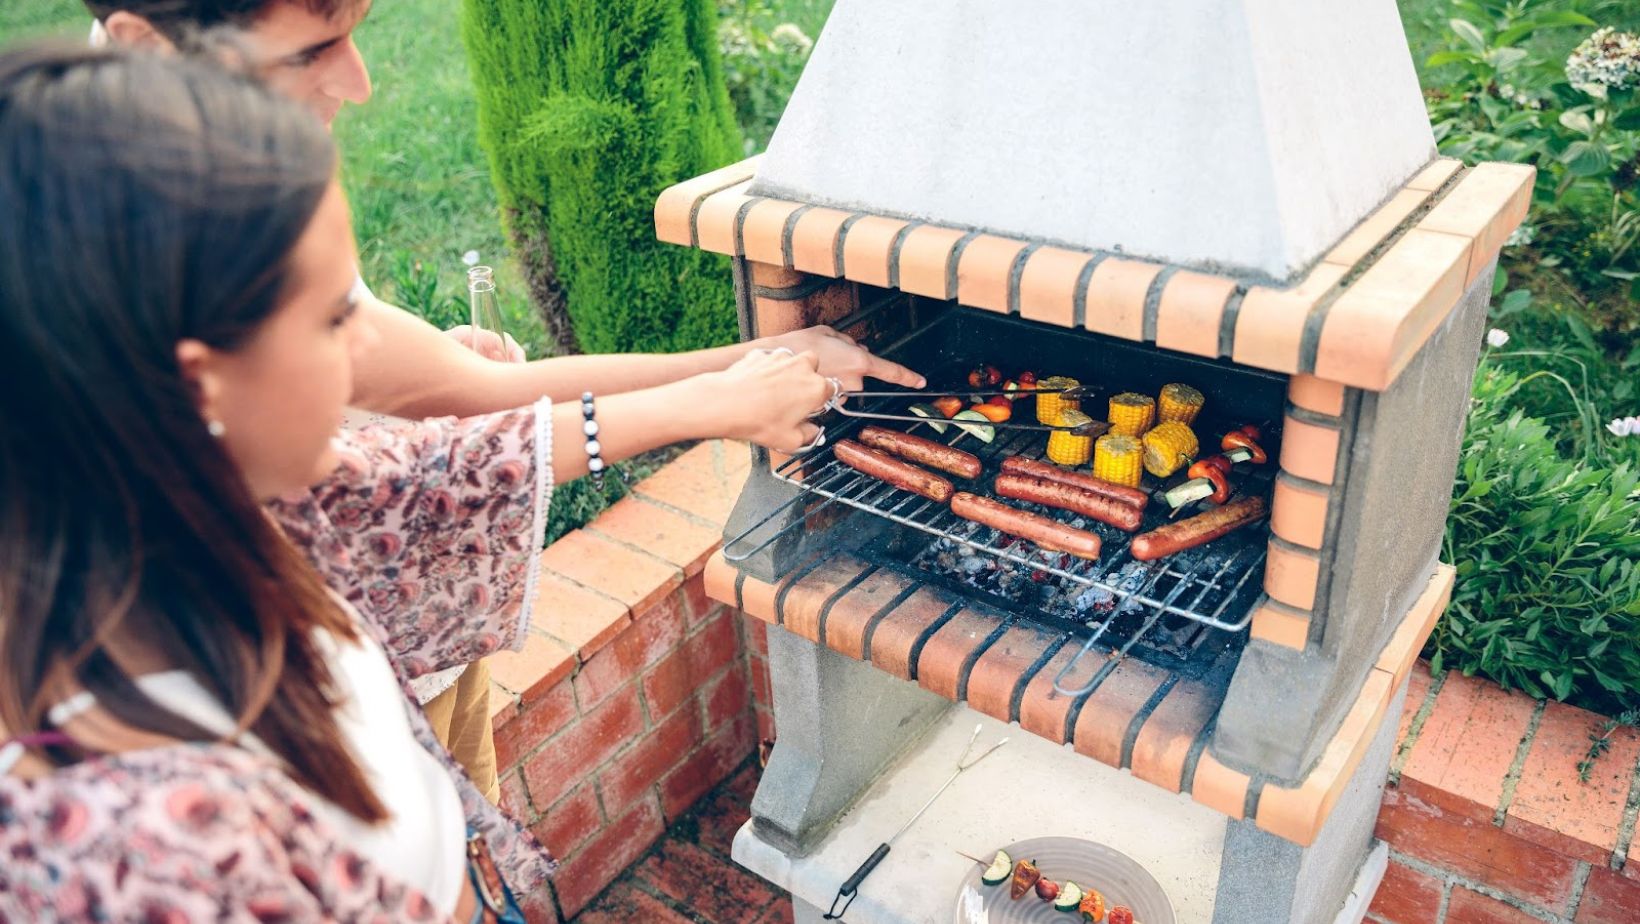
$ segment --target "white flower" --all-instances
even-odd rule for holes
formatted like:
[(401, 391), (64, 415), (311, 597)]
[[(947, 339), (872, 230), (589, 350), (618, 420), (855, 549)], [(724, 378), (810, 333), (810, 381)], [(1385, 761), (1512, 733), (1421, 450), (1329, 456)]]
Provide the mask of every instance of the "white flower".
[(1518, 225), (1505, 242), (1504, 247), (1513, 247), (1531, 244), (1535, 239), (1535, 226), (1524, 222)]
[(1500, 348), (1506, 345), (1510, 338), (1508, 333), (1500, 329), (1494, 328), (1489, 330), (1486, 336), (1486, 342), (1491, 346), (1495, 348)]
[(778, 44), (806, 53), (813, 47), (813, 40), (805, 34), (801, 28), (790, 22), (777, 25), (770, 34), (771, 40)]
[(1619, 90), (1640, 85), (1640, 35), (1616, 32), (1613, 27), (1605, 27), (1595, 32), (1575, 49), (1568, 58), (1565, 71), (1569, 82), (1578, 89), (1596, 96), (1604, 96), (1607, 90)]
[(1616, 436), (1621, 437), (1636, 435), (1640, 435), (1640, 417), (1630, 416), (1631, 417), (1613, 419), (1607, 426), (1608, 430)]
[(480, 253), (476, 250), (469, 250), (463, 254), (461, 259), (464, 264), (470, 267), (477, 265), (480, 259)]

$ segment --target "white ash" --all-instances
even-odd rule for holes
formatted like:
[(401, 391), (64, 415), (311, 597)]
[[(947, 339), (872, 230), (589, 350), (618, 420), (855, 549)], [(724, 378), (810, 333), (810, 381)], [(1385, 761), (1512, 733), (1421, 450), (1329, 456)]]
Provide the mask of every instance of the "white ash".
[[(1156, 564), (1131, 560), (1113, 574), (1102, 574), (1098, 563), (1085, 563), (1063, 553), (1045, 553), (1026, 542), (1003, 536), (994, 543), (1008, 554), (1030, 559), (1029, 565), (1001, 555), (984, 552), (951, 538), (938, 538), (914, 558), (910, 564), (945, 576), (975, 590), (1003, 597), (1014, 603), (1056, 617), (1083, 622), (1102, 622), (1114, 613), (1120, 617), (1144, 610), (1144, 605), (1128, 597), (1118, 607), (1118, 596), (1127, 597), (1142, 590), (1155, 572)], [(1124, 537), (1110, 527), (1078, 517), (1066, 522), (1073, 527), (1099, 532), (1110, 542)], [(1096, 577), (1119, 593), (1046, 571), (1044, 567)], [(958, 535), (975, 542), (985, 543), (990, 530), (976, 526)]]

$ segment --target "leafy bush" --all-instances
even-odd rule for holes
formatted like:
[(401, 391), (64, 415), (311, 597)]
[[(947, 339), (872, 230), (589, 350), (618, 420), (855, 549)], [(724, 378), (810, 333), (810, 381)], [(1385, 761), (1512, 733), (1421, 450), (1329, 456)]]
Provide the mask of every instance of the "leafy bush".
[(504, 213), (536, 300), (560, 343), (594, 352), (683, 350), (729, 341), (736, 335), (731, 278), (725, 258), (656, 241), (652, 216), (656, 197), (666, 186), (731, 162), (741, 149), (715, 43), (715, 7), (705, 0), (463, 0), (463, 31), (479, 103), (479, 128)]
[(1636, 5), (1622, 0), (1457, 0), (1442, 49), (1426, 59), (1425, 67), (1450, 78), (1425, 94), (1441, 151), (1470, 161), (1491, 159), (1533, 163), (1539, 170), (1530, 225), (1520, 233), (1532, 243), (1520, 266), (1525, 277), (1541, 271), (1562, 274), (1569, 283), (1562, 295), (1576, 305), (1612, 348), (1625, 346), (1626, 335), (1640, 328), (1640, 121), (1640, 40), (1614, 30), (1609, 23), (1630, 26), (1640, 19)]
[(1640, 543), (1640, 479), (1633, 464), (1600, 465), (1589, 457), (1566, 457), (1557, 450), (1550, 425), (1516, 408), (1523, 388), (1554, 375), (1544, 371), (1525, 376), (1504, 369), (1489, 358), (1477, 372), (1472, 409), (1446, 534), (1443, 557), (1457, 563), (1458, 579), (1452, 603), (1429, 641), (1433, 668), (1479, 673), (1540, 698), (1549, 696), (1610, 714), (1640, 705)]
[(744, 147), (748, 155), (761, 151), (768, 143), (812, 49), (814, 39), (797, 24), (783, 18), (784, 11), (769, 0), (723, 0), (719, 4), (720, 17), (718, 34), (728, 91), (744, 135)]
[(1508, 334), (1509, 352), (1491, 352), (1489, 362), (1522, 378), (1520, 386), (1512, 395), (1515, 403), (1527, 417), (1542, 419), (1549, 427), (1556, 449), (1567, 458), (1587, 459), (1596, 464), (1611, 465), (1626, 461), (1640, 467), (1640, 439), (1619, 438), (1608, 429), (1612, 420), (1640, 413), (1640, 343), (1634, 343), (1626, 354), (1611, 357), (1579, 312), (1533, 305), (1530, 294), (1519, 289), (1494, 307), (1494, 323)]

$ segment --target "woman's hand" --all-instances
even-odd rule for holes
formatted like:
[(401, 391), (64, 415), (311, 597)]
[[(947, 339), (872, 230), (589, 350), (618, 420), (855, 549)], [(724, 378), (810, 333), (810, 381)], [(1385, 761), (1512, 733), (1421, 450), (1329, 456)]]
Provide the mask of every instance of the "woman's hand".
[(911, 388), (925, 387), (925, 378), (902, 365), (877, 357), (850, 337), (827, 326), (817, 326), (772, 337), (763, 342), (770, 348), (785, 348), (799, 354), (812, 353), (817, 359), (817, 370), (820, 375), (839, 379), (844, 390), (860, 390), (867, 377)]
[(444, 331), (444, 335), (450, 338), (487, 359), (500, 362), (523, 363), (527, 358), (524, 349), (508, 334), (498, 334), (492, 331), (475, 329), (470, 325), (461, 325)]
[(754, 350), (724, 371), (697, 377), (705, 404), (713, 409), (722, 425), (718, 432), (725, 437), (747, 440), (781, 452), (792, 452), (813, 443), (820, 429), (809, 417), (824, 408), (835, 392), (832, 380), (817, 371), (818, 357), (813, 353), (796, 353), (778, 348), (773, 350)]

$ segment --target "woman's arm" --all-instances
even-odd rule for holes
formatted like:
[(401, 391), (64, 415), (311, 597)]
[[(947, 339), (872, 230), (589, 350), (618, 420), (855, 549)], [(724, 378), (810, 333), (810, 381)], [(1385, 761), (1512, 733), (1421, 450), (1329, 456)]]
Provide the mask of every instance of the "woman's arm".
[(904, 367), (875, 356), (829, 328), (813, 328), (763, 340), (677, 354), (613, 354), (558, 357), (524, 363), (505, 363), (484, 359), (415, 316), (368, 296), (362, 308), (378, 332), (381, 344), (356, 366), (354, 403), (362, 409), (414, 419), (443, 416), (465, 417), (524, 406), (546, 396), (556, 401), (576, 401), (587, 388), (608, 395), (651, 388), (726, 369), (754, 350), (784, 346), (796, 352), (814, 352), (822, 375), (837, 377), (848, 390), (858, 388), (865, 377), (921, 388), (922, 377)]
[[(465, 419), (444, 419), (366, 428), (337, 438), (338, 468), (305, 495), (270, 503), (270, 511), (331, 585), (383, 631), (386, 648), (411, 677), (469, 661), (520, 643), (533, 595), (528, 576), (539, 552), (552, 485), (584, 475), (589, 468), (580, 395), (539, 416), (544, 404)], [(712, 437), (745, 439), (788, 452), (810, 441), (818, 432), (808, 415), (822, 406), (833, 390), (809, 354), (755, 352), (725, 370), (646, 390), (594, 398), (602, 458), (610, 462), (678, 441)]]
[[(602, 458), (609, 463), (677, 442), (720, 437), (745, 440), (788, 453), (812, 441), (818, 429), (807, 416), (822, 407), (831, 394), (830, 384), (815, 372), (817, 360), (812, 353), (789, 355), (759, 350), (746, 353), (730, 368), (639, 391), (595, 397), (594, 407)], [(555, 403), (552, 413), (552, 468), (555, 483), (562, 483), (587, 474), (589, 465), (579, 393), (574, 399)]]

